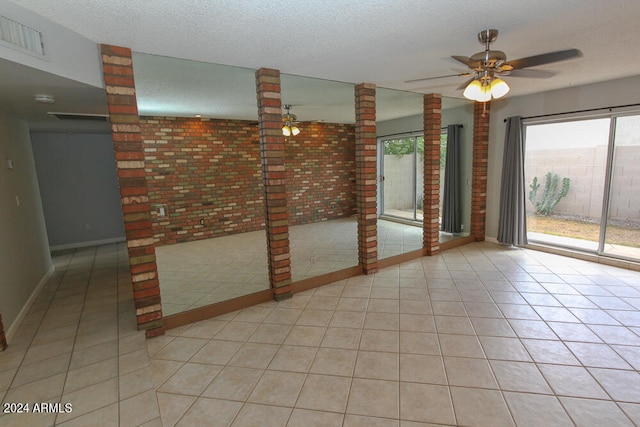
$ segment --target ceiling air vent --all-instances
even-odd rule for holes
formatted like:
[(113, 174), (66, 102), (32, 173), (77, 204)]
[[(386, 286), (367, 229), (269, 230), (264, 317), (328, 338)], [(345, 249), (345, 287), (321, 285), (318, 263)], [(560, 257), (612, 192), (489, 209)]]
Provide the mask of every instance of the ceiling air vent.
[(0, 40), (6, 45), (26, 52), (38, 56), (46, 56), (43, 38), (43, 33), (22, 24), (4, 16), (0, 15)]
[(107, 122), (108, 118), (108, 115), (94, 114), (67, 113), (52, 112), (48, 112), (48, 114), (53, 116), (61, 120), (89, 121), (100, 122)]

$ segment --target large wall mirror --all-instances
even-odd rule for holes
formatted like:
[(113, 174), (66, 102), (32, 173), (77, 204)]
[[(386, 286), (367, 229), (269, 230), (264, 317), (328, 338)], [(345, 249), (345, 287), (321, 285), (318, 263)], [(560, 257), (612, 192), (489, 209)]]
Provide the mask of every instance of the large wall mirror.
[(291, 105), (290, 113), (296, 116), (300, 133), (285, 137), (285, 167), (287, 175), (287, 202), (288, 208), (292, 282), (298, 282), (358, 265), (358, 245), (355, 191), (355, 127), (354, 88), (351, 84), (283, 74), (281, 78), (281, 92), (283, 105)]
[(170, 315), (261, 291), (269, 288), (264, 222), (263, 184), (261, 168), (254, 70), (138, 53), (133, 53), (133, 60), (141, 130), (145, 153), (146, 177), (152, 211), (153, 228), (164, 315)]
[[(424, 153), (423, 94), (378, 88), (377, 93), (378, 175), (378, 251), (380, 260), (422, 248)], [(442, 101), (441, 166), (440, 205), (441, 243), (469, 235), (470, 218), (473, 127), (473, 104), (469, 101), (443, 97)], [(445, 202), (451, 200), (456, 219), (454, 228), (443, 229), (443, 215), (452, 210), (444, 207)], [(444, 186), (448, 179), (450, 186)], [(456, 187), (450, 184), (455, 181)]]

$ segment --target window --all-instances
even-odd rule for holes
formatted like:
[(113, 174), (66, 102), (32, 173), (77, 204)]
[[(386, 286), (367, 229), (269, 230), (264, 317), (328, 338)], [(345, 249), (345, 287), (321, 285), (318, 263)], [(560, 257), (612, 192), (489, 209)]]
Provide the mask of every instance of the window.
[(544, 122), (524, 121), (525, 148), (525, 178), (528, 203), (527, 221), (528, 237), (530, 241), (556, 245), (624, 258), (640, 259), (640, 169), (640, 115), (613, 115), (566, 121)]

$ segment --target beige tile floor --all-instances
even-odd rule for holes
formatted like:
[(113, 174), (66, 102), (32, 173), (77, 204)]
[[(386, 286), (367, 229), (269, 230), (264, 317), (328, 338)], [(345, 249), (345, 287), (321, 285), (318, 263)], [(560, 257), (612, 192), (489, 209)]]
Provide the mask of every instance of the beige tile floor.
[[(267, 252), (264, 230), (192, 242), (161, 246), (156, 249), (157, 260), (165, 315), (169, 315), (267, 289), (269, 285), (267, 261)], [(292, 280), (297, 281), (358, 265), (357, 226), (355, 217), (334, 220), (290, 227), (291, 262)], [(419, 249), (422, 245), (422, 228), (384, 220), (378, 221), (379, 258), (386, 258)]]
[(55, 259), (59, 270), (39, 299), (9, 350), (0, 354), (0, 392), (3, 402), (29, 400), (71, 402), (74, 412), (40, 418), (21, 415), (3, 415), (0, 425), (107, 425), (157, 425), (161, 425), (266, 426), (404, 426), (449, 425), (588, 426), (639, 425), (640, 412), (640, 273), (546, 253), (476, 243), (385, 269), (374, 275), (356, 277), (298, 294), (288, 301), (270, 302), (170, 331), (161, 337), (141, 342), (139, 333), (132, 331), (133, 313), (122, 260), (113, 261), (113, 247), (84, 250)]
[(0, 414), (0, 426), (42, 426), (61, 425), (65, 426), (162, 425), (154, 387), (144, 333), (137, 330), (126, 249), (122, 243), (56, 253), (53, 258), (56, 270), (36, 299), (6, 351), (0, 353), (0, 399), (4, 403), (29, 403), (33, 412), (33, 404), (37, 402), (71, 404), (71, 413), (44, 413)]

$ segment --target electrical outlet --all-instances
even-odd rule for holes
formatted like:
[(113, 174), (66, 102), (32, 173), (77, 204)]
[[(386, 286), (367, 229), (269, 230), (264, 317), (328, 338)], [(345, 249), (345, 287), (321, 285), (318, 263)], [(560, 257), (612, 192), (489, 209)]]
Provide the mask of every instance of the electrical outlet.
[(202, 218), (200, 220), (200, 225), (204, 226), (205, 224), (205, 220), (206, 219)]

